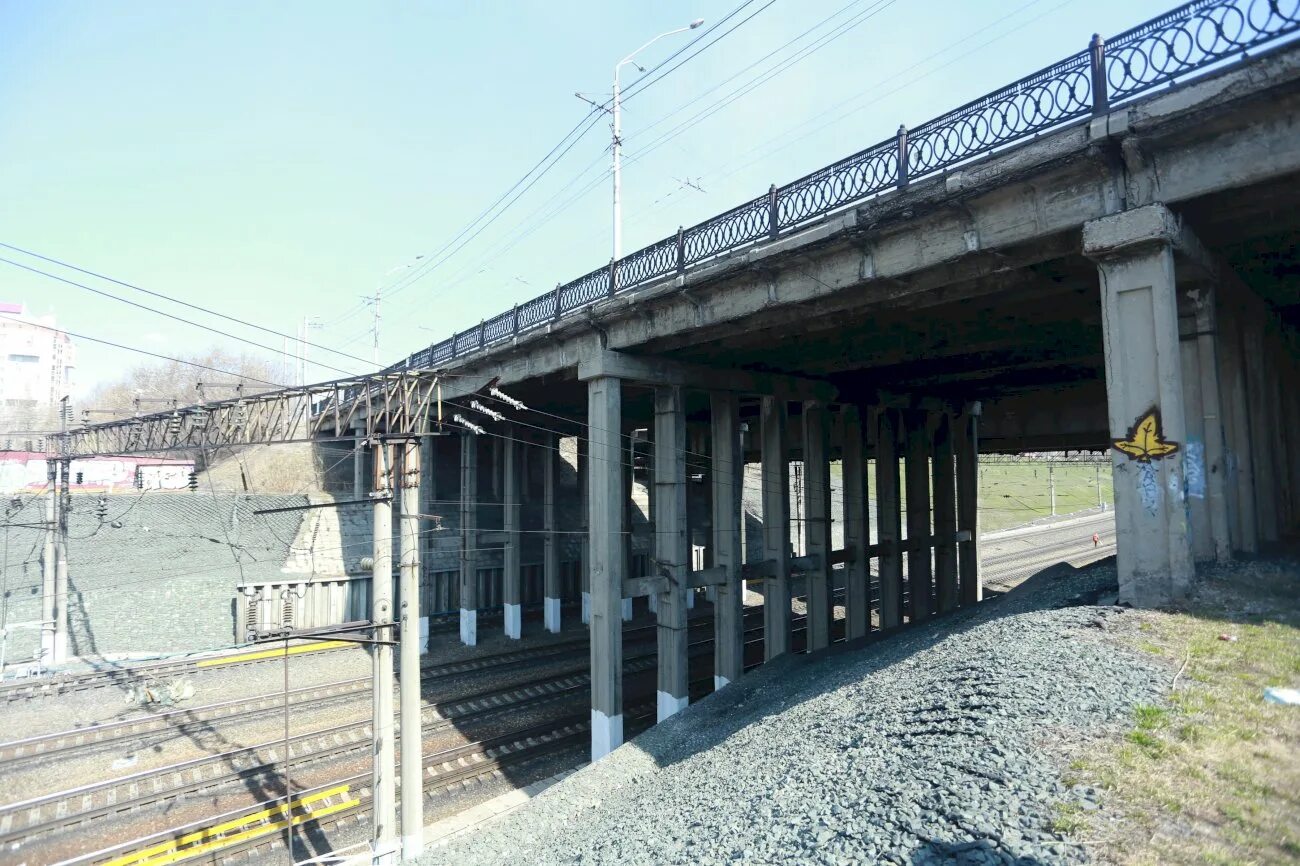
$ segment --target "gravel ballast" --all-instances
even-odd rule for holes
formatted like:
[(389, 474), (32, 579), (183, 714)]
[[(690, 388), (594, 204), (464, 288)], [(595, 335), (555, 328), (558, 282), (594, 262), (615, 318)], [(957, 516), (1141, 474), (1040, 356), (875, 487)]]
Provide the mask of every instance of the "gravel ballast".
[(865, 647), (840, 647), (814, 657), (789, 657), (759, 668), (740, 682), (691, 707), (487, 827), (424, 855), (424, 864), (613, 863), (1074, 863), (1087, 861), (1086, 850), (1051, 830), (1058, 803), (1095, 810), (1098, 792), (1060, 782), (1064, 747), (1130, 725), (1134, 705), (1160, 702), (1171, 676), (1157, 661), (1124, 649), (1108, 636), (1108, 624), (1127, 615), (1122, 609), (1088, 604), (1115, 583), (1112, 563), (1077, 572), (1066, 566), (1044, 572), (1008, 595)]

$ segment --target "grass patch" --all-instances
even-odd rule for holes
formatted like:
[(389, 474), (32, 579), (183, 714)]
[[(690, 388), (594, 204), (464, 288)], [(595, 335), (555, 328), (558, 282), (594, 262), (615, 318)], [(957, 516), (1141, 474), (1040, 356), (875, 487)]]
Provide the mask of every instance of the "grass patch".
[[(1072, 807), (1056, 813), (1053, 829), (1095, 843), (1089, 847), (1103, 862), (1131, 864), (1300, 864), (1300, 709), (1266, 703), (1261, 695), (1267, 686), (1295, 685), (1300, 671), (1300, 568), (1296, 564), (1253, 563), (1219, 567), (1203, 581), (1185, 613), (1144, 612), (1142, 625), (1125, 638), (1134, 649), (1167, 659), (1172, 687), (1175, 672), (1182, 671), (1166, 705), (1135, 706), (1131, 728), (1118, 744), (1100, 743), (1071, 762), (1067, 775), (1071, 783), (1091, 784), (1106, 791), (1106, 821)], [(1219, 640), (1220, 634), (1236, 635), (1237, 641)]]

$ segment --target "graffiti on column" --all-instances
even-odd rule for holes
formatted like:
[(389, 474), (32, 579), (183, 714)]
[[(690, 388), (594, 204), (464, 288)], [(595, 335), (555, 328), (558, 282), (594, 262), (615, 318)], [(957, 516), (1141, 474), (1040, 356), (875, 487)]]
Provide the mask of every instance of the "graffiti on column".
[[(1136, 463), (1138, 474), (1138, 492), (1144, 508), (1153, 516), (1158, 512), (1161, 492), (1154, 461), (1161, 460), (1178, 452), (1179, 443), (1166, 439), (1163, 434), (1159, 408), (1154, 406), (1145, 413), (1137, 418), (1127, 432), (1125, 437), (1113, 440), (1112, 446)], [(1171, 482), (1177, 483), (1176, 478), (1171, 476)]]
[(1206, 495), (1205, 448), (1203, 441), (1189, 440), (1186, 444), (1184, 460), (1184, 467), (1187, 495), (1199, 499), (1204, 499)]

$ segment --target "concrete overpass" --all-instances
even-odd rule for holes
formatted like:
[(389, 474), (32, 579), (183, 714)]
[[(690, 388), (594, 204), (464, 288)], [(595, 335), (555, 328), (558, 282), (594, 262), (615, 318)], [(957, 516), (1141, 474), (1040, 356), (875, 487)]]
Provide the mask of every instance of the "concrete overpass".
[[(582, 597), (591, 628), (593, 757), (622, 742), (621, 620), (632, 597), (650, 596), (659, 621), (659, 717), (678, 711), (687, 701), (686, 610), (691, 586), (715, 592), (715, 682), (720, 686), (741, 674), (741, 579), (763, 594), (766, 656), (789, 650), (792, 592), (806, 596), (810, 650), (830, 642), (832, 589), (844, 587), (848, 639), (898, 627), (979, 600), (977, 452), (1105, 448), (1113, 460), (1121, 597), (1140, 606), (1170, 603), (1185, 593), (1197, 562), (1258, 553), (1300, 529), (1300, 253), (1300, 54), (1298, 5), (1264, 0), (1198, 0), (982, 98), (611, 264), (409, 357), (388, 372), (412, 375), (427, 424), (390, 433), (445, 433), (424, 438), (425, 500), (455, 500), (462, 641), (475, 642), (484, 549), (500, 547), (505, 632), (520, 635), (520, 552), (530, 531), (542, 536), (547, 627), (556, 628), (564, 595), (559, 550), (567, 537), (581, 538)], [(367, 487), (367, 442), (410, 413), (401, 389), (352, 389), (349, 413), (316, 412), (311, 428), (337, 440), (358, 435), (357, 493)], [(762, 538), (745, 545), (739, 498), (746, 464), (761, 466)], [(791, 556), (790, 461), (800, 461), (809, 496), (799, 527), (804, 557)], [(558, 442), (576, 439), (580, 482), (571, 493), (557, 483)], [(638, 474), (651, 490), (649, 525), (633, 536), (631, 484)], [(843, 507), (843, 547), (831, 545), (832, 487)], [(498, 491), (499, 522), (483, 528), (483, 491)], [(542, 512), (538, 530), (525, 530), (520, 515), (526, 503)], [(830, 461), (843, 460), (843, 482), (832, 483)]]

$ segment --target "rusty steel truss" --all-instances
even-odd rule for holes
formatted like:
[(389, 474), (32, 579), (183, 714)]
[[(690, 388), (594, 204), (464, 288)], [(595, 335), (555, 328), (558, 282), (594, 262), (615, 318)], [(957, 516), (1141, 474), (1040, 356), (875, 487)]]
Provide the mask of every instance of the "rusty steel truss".
[(414, 436), (431, 432), (441, 422), (441, 379), (434, 370), (403, 370), (349, 378), (175, 408), (156, 413), (85, 426), (50, 437), (51, 455), (63, 458), (161, 453), (170, 451), (341, 439)]

